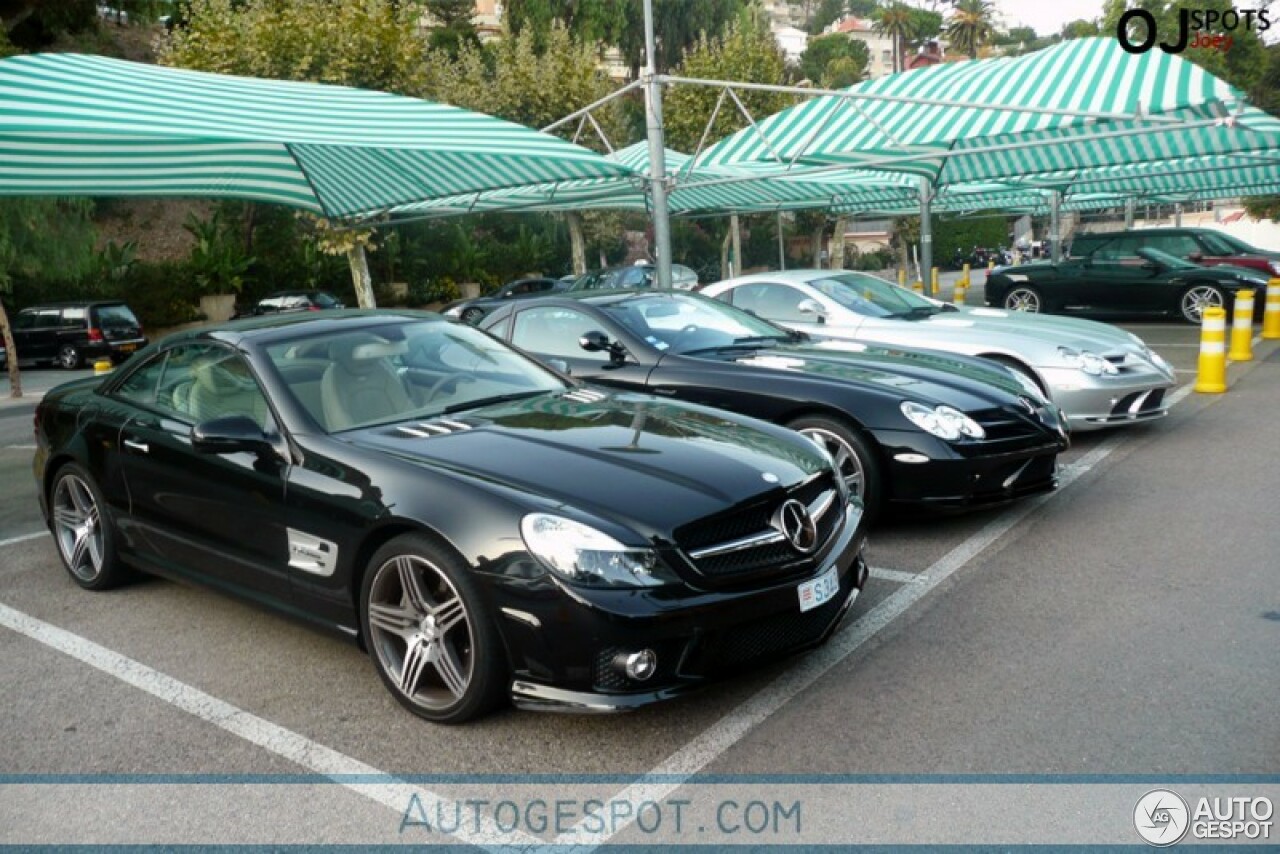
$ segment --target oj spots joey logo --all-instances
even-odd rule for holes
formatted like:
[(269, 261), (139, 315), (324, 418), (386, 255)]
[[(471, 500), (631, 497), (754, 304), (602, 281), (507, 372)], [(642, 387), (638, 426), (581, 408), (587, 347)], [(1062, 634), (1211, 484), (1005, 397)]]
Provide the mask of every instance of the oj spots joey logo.
[(1189, 812), (1186, 802), (1177, 794), (1168, 790), (1158, 789), (1147, 793), (1136, 804), (1133, 816), (1135, 827), (1142, 839), (1153, 846), (1162, 847), (1175, 844), (1185, 836), (1189, 823)]
[[(1189, 48), (1229, 51), (1234, 43), (1233, 33), (1239, 30), (1265, 32), (1271, 25), (1268, 8), (1224, 10), (1180, 8), (1178, 13), (1176, 34), (1163, 33), (1167, 39), (1172, 37), (1172, 41), (1159, 41), (1159, 47), (1167, 53), (1178, 54)], [(1144, 53), (1154, 48), (1161, 35), (1155, 17), (1151, 12), (1141, 8), (1125, 10), (1118, 21), (1116, 35), (1123, 49), (1131, 53)]]

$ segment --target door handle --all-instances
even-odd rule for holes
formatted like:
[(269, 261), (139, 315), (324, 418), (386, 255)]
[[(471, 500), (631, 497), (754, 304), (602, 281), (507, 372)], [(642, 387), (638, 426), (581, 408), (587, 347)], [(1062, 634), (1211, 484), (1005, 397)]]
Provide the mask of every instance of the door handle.
[(649, 389), (653, 394), (667, 396), (673, 396), (677, 394), (677, 389), (672, 387), (664, 387), (661, 386), (657, 387), (653, 387)]
[(149, 453), (149, 444), (130, 439), (123, 439), (123, 445), (124, 447), (135, 452), (144, 454)]

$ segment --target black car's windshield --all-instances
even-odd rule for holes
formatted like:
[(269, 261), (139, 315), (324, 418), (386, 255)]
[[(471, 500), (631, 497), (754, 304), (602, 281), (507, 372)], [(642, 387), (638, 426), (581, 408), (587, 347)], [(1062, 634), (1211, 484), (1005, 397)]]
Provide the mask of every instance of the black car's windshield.
[(330, 330), (297, 337), (265, 348), (269, 359), (294, 398), (326, 431), (331, 432), (460, 412), (492, 402), (562, 390), (568, 386), (557, 376), (476, 329), (441, 321), (407, 321), (400, 323), (383, 324), (336, 335)]
[(792, 339), (792, 334), (750, 314), (718, 301), (687, 293), (655, 293), (635, 296), (605, 306), (604, 311), (636, 335), (660, 351), (681, 354), (731, 347), (758, 347)]
[(941, 310), (933, 303), (907, 290), (872, 276), (854, 273), (846, 273), (808, 281), (811, 287), (857, 314), (874, 317), (904, 317), (936, 313)]

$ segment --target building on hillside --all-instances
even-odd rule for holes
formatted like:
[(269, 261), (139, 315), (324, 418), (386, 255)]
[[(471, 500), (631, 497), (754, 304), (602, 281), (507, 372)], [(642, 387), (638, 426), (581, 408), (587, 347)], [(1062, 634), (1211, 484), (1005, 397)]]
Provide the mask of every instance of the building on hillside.
[(781, 26), (771, 25), (771, 31), (784, 54), (788, 64), (797, 65), (806, 49), (809, 36), (804, 30), (790, 26)]
[(940, 42), (936, 40), (930, 40), (915, 54), (906, 58), (904, 65), (904, 70), (911, 70), (936, 65), (949, 60), (949, 58), (944, 58), (943, 49)]
[(867, 70), (867, 78), (874, 79), (893, 72), (893, 42), (891, 38), (875, 31), (871, 21), (854, 17), (846, 17), (829, 26), (823, 31), (824, 35), (835, 33), (843, 34), (849, 38), (863, 42), (868, 50), (869, 60)]

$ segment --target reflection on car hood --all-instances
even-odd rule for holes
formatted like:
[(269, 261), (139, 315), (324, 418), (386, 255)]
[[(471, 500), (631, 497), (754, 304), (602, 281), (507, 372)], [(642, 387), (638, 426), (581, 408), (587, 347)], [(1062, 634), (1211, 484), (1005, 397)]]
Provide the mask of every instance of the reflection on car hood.
[(803, 373), (811, 377), (866, 386), (894, 393), (903, 398), (936, 404), (947, 404), (967, 411), (1014, 404), (1023, 390), (1010, 373), (986, 361), (923, 349), (902, 349), (829, 339), (800, 345), (782, 345), (736, 356), (737, 363), (759, 368)]
[(768, 492), (792, 486), (823, 470), (828, 464), (822, 453), (785, 429), (702, 407), (679, 404), (646, 396), (585, 388), (488, 406), (450, 416), (347, 432), (341, 438), (357, 445), (528, 492), (614, 520), (638, 530), (668, 532), (688, 522)]
[(952, 318), (970, 323), (974, 335), (992, 344), (1007, 344), (1011, 349), (1041, 351), (1054, 356), (1057, 347), (1062, 346), (1104, 354), (1119, 352), (1141, 353), (1142, 349), (1124, 330), (1107, 324), (1079, 318), (1008, 311), (992, 308), (961, 308), (959, 312), (948, 312), (934, 316), (923, 324), (929, 328), (946, 329)]

